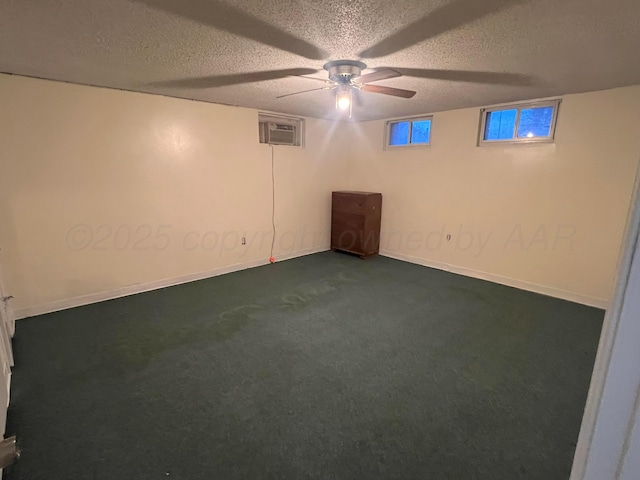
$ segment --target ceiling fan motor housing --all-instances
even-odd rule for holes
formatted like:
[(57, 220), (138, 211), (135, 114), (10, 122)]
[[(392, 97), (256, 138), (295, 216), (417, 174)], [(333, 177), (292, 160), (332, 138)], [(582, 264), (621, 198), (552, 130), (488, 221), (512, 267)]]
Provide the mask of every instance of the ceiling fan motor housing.
[(337, 60), (325, 64), (323, 68), (328, 71), (330, 80), (342, 84), (346, 84), (350, 82), (351, 78), (360, 76), (362, 70), (366, 69), (366, 65), (362, 62), (349, 60)]

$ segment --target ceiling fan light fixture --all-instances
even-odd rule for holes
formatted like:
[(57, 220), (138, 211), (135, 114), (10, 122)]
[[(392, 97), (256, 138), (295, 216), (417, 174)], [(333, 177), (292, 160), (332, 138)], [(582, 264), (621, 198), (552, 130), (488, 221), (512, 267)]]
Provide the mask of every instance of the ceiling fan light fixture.
[(351, 93), (351, 89), (346, 85), (339, 87), (336, 96), (336, 108), (342, 110), (346, 110), (350, 107), (352, 102)]
[(350, 107), (351, 101), (348, 94), (343, 94), (338, 96), (338, 108), (341, 110), (346, 110)]
[(336, 109), (345, 111), (348, 110), (349, 112), (349, 118), (351, 118), (352, 108), (352, 92), (350, 86), (346, 84), (339, 86), (336, 93)]
[(369, 83), (402, 76), (401, 72), (388, 68), (382, 68), (368, 74), (361, 74), (367, 66), (362, 62), (350, 60), (337, 60), (326, 63), (323, 67), (328, 72), (329, 80), (323, 80), (318, 78), (301, 76), (299, 77), (317, 81), (324, 81), (325, 87), (300, 91), (276, 97), (281, 98), (317, 90), (336, 90), (336, 110), (349, 111), (349, 118), (352, 118), (353, 102), (353, 91), (355, 90), (393, 96), (403, 98), (412, 98), (417, 92), (379, 85), (373, 85)]

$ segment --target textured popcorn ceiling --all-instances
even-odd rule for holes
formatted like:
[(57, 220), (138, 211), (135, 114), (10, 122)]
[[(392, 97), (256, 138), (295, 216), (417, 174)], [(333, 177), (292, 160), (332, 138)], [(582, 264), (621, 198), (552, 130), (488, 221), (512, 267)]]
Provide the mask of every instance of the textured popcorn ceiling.
[[(640, 83), (640, 0), (413, 0), (409, 1), (339, 0), (244, 0), (223, 2), (215, 0), (0, 0), (0, 71), (31, 76), (173, 96), (313, 117), (338, 118), (332, 92), (320, 91), (279, 99), (275, 96), (323, 85), (309, 80), (289, 77), (226, 86), (241, 74), (267, 70), (298, 69), (320, 70), (312, 76), (327, 77), (321, 66), (330, 59), (362, 59), (371, 70), (388, 65), (410, 74), (412, 69), (437, 69), (513, 73), (531, 77), (530, 85), (497, 85), (405, 76), (379, 82), (383, 85), (418, 91), (412, 100), (362, 92), (353, 120), (370, 120), (609, 88)], [(167, 82), (193, 77), (202, 79), (198, 88), (168, 86)], [(209, 76), (225, 76), (212, 82)]]

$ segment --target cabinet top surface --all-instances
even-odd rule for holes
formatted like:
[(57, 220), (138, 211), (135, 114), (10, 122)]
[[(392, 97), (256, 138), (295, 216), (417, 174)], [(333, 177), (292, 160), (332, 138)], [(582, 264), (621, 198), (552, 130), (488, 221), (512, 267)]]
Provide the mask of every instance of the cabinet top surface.
[(353, 191), (352, 191), (335, 191), (331, 193), (338, 194), (348, 194), (367, 195), (381, 195), (380, 193), (376, 192)]

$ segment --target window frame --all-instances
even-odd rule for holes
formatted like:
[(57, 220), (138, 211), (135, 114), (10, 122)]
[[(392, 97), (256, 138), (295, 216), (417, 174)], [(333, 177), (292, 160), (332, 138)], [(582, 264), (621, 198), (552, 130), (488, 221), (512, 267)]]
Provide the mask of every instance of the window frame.
[[(561, 99), (546, 100), (505, 104), (497, 106), (488, 107), (480, 109), (480, 117), (477, 146), (511, 145), (526, 144), (554, 143), (556, 131), (557, 121)], [(528, 137), (518, 138), (518, 131), (521, 112), (523, 110), (544, 107), (553, 107), (553, 114), (550, 129), (550, 135), (547, 137)], [(516, 115), (513, 138), (508, 140), (485, 140), (486, 122), (489, 113), (516, 109)]]
[[(420, 116), (399, 118), (395, 119), (387, 120), (385, 124), (384, 149), (413, 148), (428, 147), (432, 145), (433, 123), (433, 115), (422, 115)], [(409, 122), (409, 142), (405, 145), (390, 145), (391, 129), (391, 124), (400, 123), (403, 122)], [(428, 120), (430, 121), (429, 139), (429, 143), (411, 143), (413, 132), (413, 123)]]

